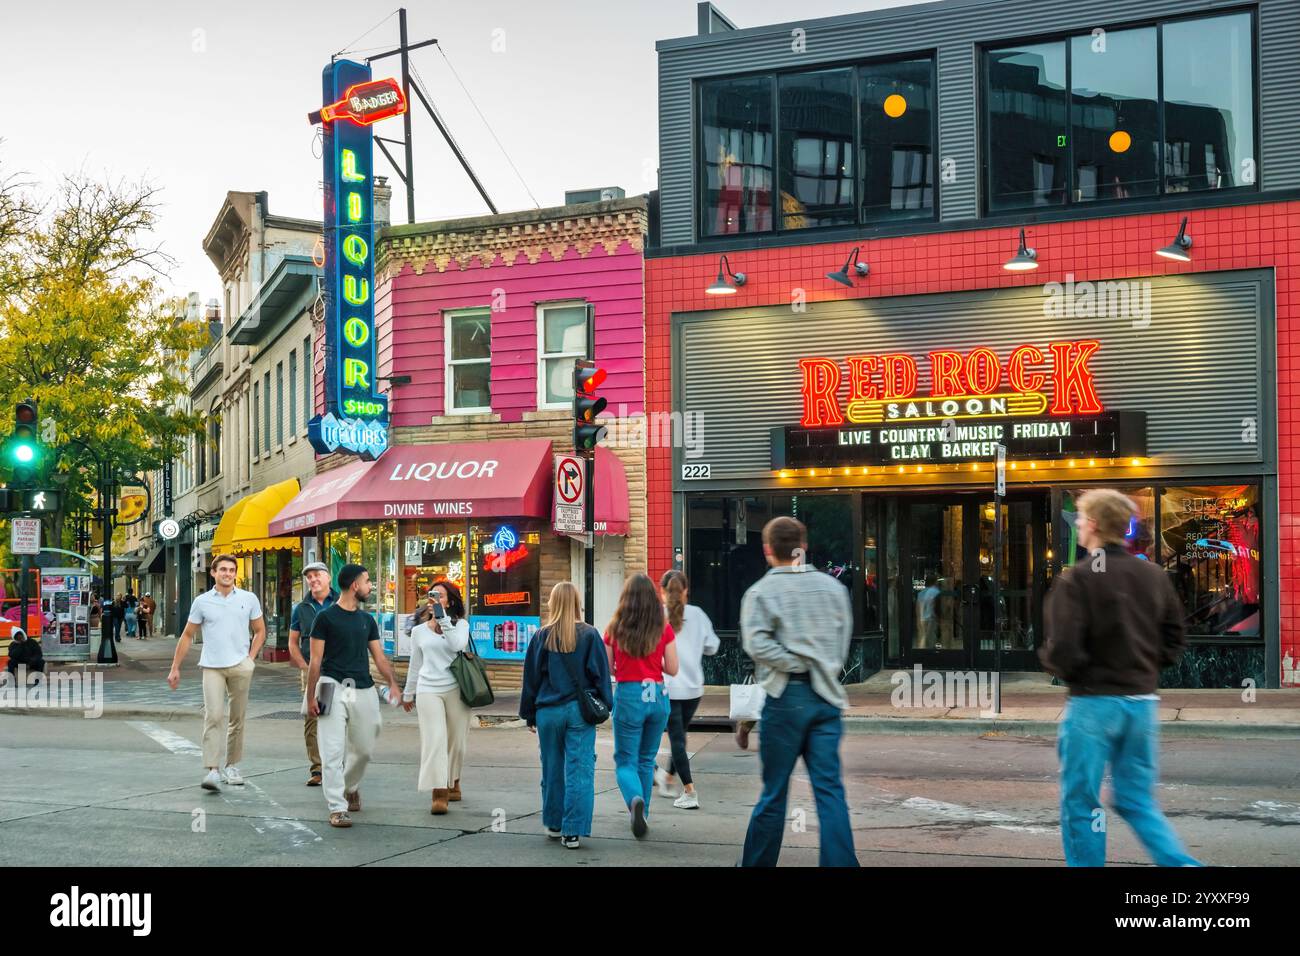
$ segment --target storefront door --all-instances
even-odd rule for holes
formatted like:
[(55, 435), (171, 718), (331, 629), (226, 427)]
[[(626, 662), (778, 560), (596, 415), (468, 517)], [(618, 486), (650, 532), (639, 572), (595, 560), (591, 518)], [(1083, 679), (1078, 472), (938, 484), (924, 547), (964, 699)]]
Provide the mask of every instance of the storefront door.
[[(995, 623), (994, 505), (991, 495), (956, 494), (947, 496), (902, 499), (899, 525), (901, 570), (896, 598), (905, 667), (915, 664), (938, 669), (992, 669), (997, 666)], [(1041, 609), (1047, 570), (1047, 493), (1040, 492), (1012, 495), (1003, 502), (1003, 533), (998, 602), (1002, 609), (1000, 666), (1003, 671), (1040, 669), (1034, 652), (1041, 641)]]

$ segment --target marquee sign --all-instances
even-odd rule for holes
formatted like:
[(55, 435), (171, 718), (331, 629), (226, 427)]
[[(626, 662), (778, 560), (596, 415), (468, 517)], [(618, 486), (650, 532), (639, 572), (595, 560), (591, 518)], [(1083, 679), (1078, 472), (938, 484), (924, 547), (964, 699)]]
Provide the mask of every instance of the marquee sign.
[(992, 461), (998, 444), (1006, 446), (1008, 459), (1045, 460), (1146, 457), (1146, 412), (1111, 412), (1093, 416), (957, 419), (940, 422), (897, 423), (811, 429), (784, 426), (772, 429), (772, 468), (830, 468), (854, 466), (929, 465)]
[(965, 354), (942, 350), (929, 352), (931, 386), (929, 395), (917, 395), (918, 365), (913, 356), (904, 353), (847, 356), (848, 388), (843, 407), (839, 399), (844, 376), (838, 361), (819, 357), (801, 359), (803, 406), (802, 426), (809, 428), (855, 424), (957, 420), (1003, 415), (1016, 416), (1064, 416), (1102, 413), (1088, 362), (1101, 346), (1097, 340), (1049, 343), (1046, 350), (1026, 344), (1012, 350), (1004, 363), (996, 351), (982, 346)]
[(373, 134), (370, 123), (405, 111), (406, 105), (394, 80), (371, 81), (370, 66), (338, 59), (323, 71), (323, 109), (315, 117), (323, 124), (325, 263), (324, 267), (326, 412), (309, 421), (309, 439), (320, 455), (342, 450), (370, 460), (379, 457), (388, 446), (388, 397), (377, 392), (374, 309)]

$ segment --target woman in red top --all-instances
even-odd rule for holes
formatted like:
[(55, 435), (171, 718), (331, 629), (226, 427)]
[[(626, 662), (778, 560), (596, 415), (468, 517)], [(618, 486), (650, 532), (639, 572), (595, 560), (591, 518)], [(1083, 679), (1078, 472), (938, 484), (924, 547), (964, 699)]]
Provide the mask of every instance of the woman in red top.
[(614, 749), (617, 782), (629, 810), (632, 833), (639, 839), (646, 834), (657, 751), (669, 717), (670, 705), (663, 683), (664, 674), (676, 675), (678, 667), (675, 634), (667, 620), (653, 581), (643, 573), (628, 577), (604, 638), (616, 687), (613, 713)]

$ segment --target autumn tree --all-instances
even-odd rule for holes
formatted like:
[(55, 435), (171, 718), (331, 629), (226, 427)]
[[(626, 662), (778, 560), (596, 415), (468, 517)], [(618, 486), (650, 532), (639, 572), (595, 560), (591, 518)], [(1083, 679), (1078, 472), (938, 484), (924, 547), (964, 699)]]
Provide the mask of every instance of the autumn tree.
[(64, 486), (63, 503), (51, 529), (53, 540), (63, 541), (64, 515), (88, 507), (95, 481), (94, 456), (113, 465), (119, 475), (155, 470), (181, 453), (188, 436), (204, 434), (203, 415), (182, 410), (180, 400), (187, 392), (186, 366), (189, 355), (207, 341), (203, 324), (186, 320), (183, 301), (163, 300), (159, 281), (173, 261), (147, 240), (158, 219), (158, 190), (147, 182), (98, 182), (82, 174), (66, 178), (52, 196), (39, 201), (17, 177), (0, 178), (0, 403), (0, 416), (24, 397), (38, 400), (41, 420), (54, 423), (42, 465), (42, 487)]

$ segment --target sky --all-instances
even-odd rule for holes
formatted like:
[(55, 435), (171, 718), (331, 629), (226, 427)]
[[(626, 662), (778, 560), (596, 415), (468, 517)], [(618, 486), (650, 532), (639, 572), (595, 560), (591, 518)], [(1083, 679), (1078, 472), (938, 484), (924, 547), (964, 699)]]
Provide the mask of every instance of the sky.
[[(160, 222), (155, 239), (177, 262), (164, 283), (168, 294), (217, 298), (220, 278), (200, 247), (229, 190), (268, 191), (270, 213), (314, 220), (322, 217), (320, 148), (306, 114), (320, 106), (321, 71), (335, 52), (359, 49), (356, 59), (397, 46), (396, 2), (244, 0), (51, 0), (43, 3), (7, 0), (0, 45), (0, 174), (19, 172), (48, 193), (69, 173), (153, 183), (161, 189)], [(412, 53), (412, 65), (500, 212), (561, 204), (566, 189), (621, 185), (631, 196), (654, 188), (657, 159), (656, 41), (696, 33), (695, 0), (479, 0), (459, 2), (408, 0), (409, 41), (437, 38), (440, 45)], [(414, 123), (417, 222), (485, 214), (489, 212), (428, 117), (417, 111)], [(904, 0), (719, 0), (717, 7), (741, 28), (904, 5)], [(393, 222), (406, 222), (403, 186), (393, 174)], [(379, 135), (401, 139), (401, 120), (377, 125)], [(398, 59), (375, 64), (375, 77), (399, 74)], [(376, 172), (386, 166), (376, 150)]]

